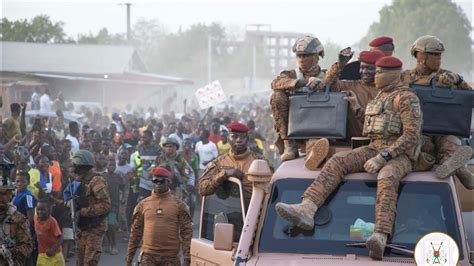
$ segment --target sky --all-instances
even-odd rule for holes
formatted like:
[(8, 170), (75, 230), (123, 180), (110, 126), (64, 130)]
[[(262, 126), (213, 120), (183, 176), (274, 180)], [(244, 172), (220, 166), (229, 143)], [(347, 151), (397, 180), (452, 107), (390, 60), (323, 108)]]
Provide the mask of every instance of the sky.
[[(132, 26), (138, 19), (156, 19), (169, 32), (176, 32), (179, 28), (184, 29), (195, 23), (205, 23), (218, 22), (235, 32), (242, 33), (249, 24), (271, 24), (271, 31), (285, 31), (305, 33), (310, 33), (324, 41), (332, 41), (342, 45), (355, 43), (366, 34), (371, 24), (379, 19), (378, 11), (385, 5), (389, 5), (393, 0), (253, 0), (102, 0), (98, 1), (58, 0), (1, 0), (0, 5), (1, 15), (11, 20), (28, 19), (40, 14), (48, 14), (53, 21), (63, 21), (66, 34), (74, 38), (81, 33), (97, 33), (100, 29), (106, 27), (111, 33), (124, 33), (126, 29), (126, 7), (119, 3), (132, 2), (131, 15)], [(455, 0), (463, 9), (472, 23), (473, 11), (473, 5), (472, 0)]]

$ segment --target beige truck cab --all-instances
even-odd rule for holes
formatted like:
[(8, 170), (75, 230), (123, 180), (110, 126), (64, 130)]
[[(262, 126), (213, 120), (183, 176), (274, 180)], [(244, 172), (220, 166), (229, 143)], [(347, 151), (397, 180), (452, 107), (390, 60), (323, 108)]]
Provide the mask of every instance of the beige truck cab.
[[(242, 194), (242, 185), (238, 179), (231, 178), (214, 194), (203, 198), (203, 205), (201, 211), (199, 237), (193, 239), (191, 246), (191, 265), (272, 265), (349, 265), (415, 265), (413, 251), (419, 239), (430, 232), (443, 232), (452, 237), (459, 248), (460, 255), (458, 265), (470, 265), (470, 258), (474, 257), (470, 252), (469, 240), (472, 244), (474, 226), (472, 205), (474, 200), (472, 191), (463, 191), (465, 198), (461, 200), (453, 176), (442, 180), (435, 177), (433, 172), (415, 172), (410, 174), (401, 181), (393, 236), (389, 241), (382, 261), (375, 261), (370, 258), (364, 244), (375, 218), (376, 184), (376, 176), (366, 173), (357, 173), (346, 176), (345, 181), (330, 196), (324, 206), (320, 208), (315, 216), (315, 226), (313, 230), (306, 231), (292, 225), (282, 219), (276, 214), (275, 207), (276, 202), (297, 203), (304, 191), (318, 175), (319, 171), (305, 170), (303, 158), (285, 162), (276, 170), (268, 183), (263, 179), (254, 180), (254, 189), (249, 206), (245, 209)], [(467, 206), (464, 213), (461, 207), (461, 201)]]

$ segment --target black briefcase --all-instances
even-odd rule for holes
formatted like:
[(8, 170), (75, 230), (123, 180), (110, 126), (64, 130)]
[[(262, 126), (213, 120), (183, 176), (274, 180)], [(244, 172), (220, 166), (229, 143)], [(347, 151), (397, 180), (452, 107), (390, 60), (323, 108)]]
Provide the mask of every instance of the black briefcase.
[(330, 87), (329, 84), (324, 92), (296, 92), (290, 96), (289, 122), (288, 131), (288, 139), (295, 139), (323, 138), (342, 139), (346, 138), (348, 104), (344, 97), (348, 96), (348, 92), (329, 92)]
[(421, 109), (423, 113), (423, 121), (422, 132), (426, 135), (452, 135), (469, 138), (471, 131), (472, 105), (474, 98), (474, 92), (469, 90), (462, 90), (450, 88), (439, 88), (435, 86), (435, 82), (433, 77), (430, 86), (425, 86), (412, 84), (410, 87), (416, 94), (420, 100)]

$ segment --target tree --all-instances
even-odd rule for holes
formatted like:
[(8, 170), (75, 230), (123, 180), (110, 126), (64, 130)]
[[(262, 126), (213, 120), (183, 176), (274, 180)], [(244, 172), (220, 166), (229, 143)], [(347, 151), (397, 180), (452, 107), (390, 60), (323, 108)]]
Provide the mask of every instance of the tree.
[(89, 32), (87, 35), (81, 34), (78, 37), (77, 43), (82, 44), (104, 44), (115, 45), (126, 44), (127, 42), (125, 35), (126, 34), (110, 34), (107, 29), (108, 28), (102, 28), (97, 34), (96, 36)]
[(2, 41), (36, 42), (43, 43), (60, 43), (69, 42), (72, 40), (67, 38), (63, 28), (64, 24), (63, 22), (55, 22), (53, 23), (47, 15), (40, 15), (28, 20), (25, 19), (16, 21), (10, 21), (3, 17), (0, 23), (0, 37)]
[(392, 5), (383, 7), (379, 12), (380, 16), (380, 21), (372, 24), (366, 36), (359, 41), (360, 47), (367, 47), (367, 43), (376, 36), (387, 35), (393, 37), (396, 49), (394, 54), (404, 60), (404, 69), (413, 68), (415, 64), (414, 58), (410, 54), (410, 50), (414, 41), (419, 37), (423, 35), (433, 35), (439, 37), (444, 43), (446, 51), (443, 55), (443, 60), (442, 67), (456, 72), (472, 71), (472, 51), (471, 49), (472, 41), (469, 35), (472, 29), (469, 21), (462, 9), (450, 0), (393, 0)]

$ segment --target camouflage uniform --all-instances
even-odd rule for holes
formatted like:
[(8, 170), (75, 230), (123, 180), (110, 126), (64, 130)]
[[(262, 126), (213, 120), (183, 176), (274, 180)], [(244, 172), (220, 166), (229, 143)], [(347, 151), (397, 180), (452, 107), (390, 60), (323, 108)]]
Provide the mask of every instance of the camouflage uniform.
[[(460, 139), (455, 136), (428, 136), (424, 135), (424, 142), (422, 150), (436, 158), (436, 163), (441, 164), (447, 160), (462, 144)], [(449, 73), (457, 75), (447, 70), (441, 69), (435, 73), (431, 73), (427, 74), (427, 72), (423, 71), (423, 66), (418, 65), (415, 69), (403, 71), (401, 78), (403, 83), (408, 86), (411, 85), (422, 85), (429, 86), (432, 79), (438, 80), (443, 73)], [(462, 81), (458, 84), (451, 84), (454, 88), (468, 90), (472, 89), (467, 82)], [(443, 85), (438, 83), (438, 86)]]
[[(305, 192), (303, 197), (311, 200), (318, 206), (322, 206), (327, 197), (335, 190), (346, 174), (357, 172), (363, 172), (365, 162), (376, 156), (382, 151), (389, 152), (392, 158), (385, 165), (378, 174), (375, 231), (391, 235), (395, 214), (399, 181), (411, 171), (416, 155), (416, 151), (419, 141), (422, 119), (418, 98), (405, 87), (399, 87), (391, 92), (380, 92), (374, 100), (370, 102), (366, 109), (364, 129), (364, 133), (373, 139), (370, 145), (355, 149), (343, 155), (337, 154), (329, 160), (323, 168), (318, 177)], [(377, 128), (380, 117), (388, 119), (391, 115), (395, 115), (389, 126)]]
[(240, 170), (245, 174), (245, 178), (241, 180), (243, 188), (243, 194), (245, 206), (247, 209), (252, 193), (253, 187), (253, 183), (247, 179), (247, 173), (252, 162), (257, 159), (262, 159), (266, 160), (262, 155), (253, 152), (248, 149), (243, 154), (237, 155), (230, 151), (226, 154), (221, 155), (207, 165), (206, 169), (199, 180), (199, 193), (203, 196), (214, 194), (217, 190), (228, 178), (225, 173), (225, 170), (235, 168)]
[[(420, 85), (429, 86), (433, 78), (437, 83), (437, 87), (450, 87), (465, 90), (472, 90), (471, 86), (459, 75), (450, 71), (444, 69), (440, 69), (435, 72), (427, 68), (424, 62), (419, 62), (415, 69), (402, 71), (401, 79), (404, 84), (408, 86), (415, 84)], [(435, 162), (440, 165), (444, 163), (454, 155), (456, 151), (460, 150), (462, 143), (460, 138), (451, 135), (441, 136), (429, 136), (423, 135), (424, 141), (422, 151), (431, 157), (432, 164)], [(438, 54), (444, 53), (444, 45), (437, 37), (428, 35), (418, 38), (413, 45), (411, 52), (416, 57), (416, 52), (428, 52)], [(459, 168), (456, 173), (463, 184), (467, 187), (472, 186), (472, 175), (466, 166)]]
[[(275, 123), (275, 130), (278, 132), (281, 139), (287, 139), (288, 128), (289, 112), (289, 97), (291, 92), (296, 90), (296, 84), (298, 81), (296, 70), (286, 70), (282, 71), (278, 77), (272, 81), (271, 86), (273, 91), (270, 102)], [(324, 78), (324, 73), (318, 65), (313, 71), (306, 73), (302, 72), (303, 78), (306, 80), (311, 77), (316, 77), (322, 79)]]
[(111, 204), (106, 181), (102, 176), (95, 175), (88, 180), (85, 180), (85, 187), (86, 203), (84, 207), (80, 208), (78, 226), (80, 230), (78, 237), (78, 244), (77, 265), (98, 265), (101, 255), (103, 238), (107, 229), (107, 223), (106, 216), (111, 208)]
[(194, 171), (183, 157), (179, 157), (171, 158), (164, 154), (157, 157), (154, 163), (155, 166), (161, 166), (166, 168), (170, 170), (173, 175), (170, 187), (172, 189), (173, 193), (178, 199), (183, 200), (184, 196), (184, 189), (186, 184), (194, 185)]
[[(296, 157), (297, 147), (295, 142), (287, 140), (288, 131), (289, 113), (289, 109), (290, 105), (289, 100), (289, 95), (297, 89), (308, 83), (310, 78), (318, 78), (322, 80), (324, 77), (324, 73), (316, 62), (309, 70), (304, 71), (300, 68), (282, 71), (277, 78), (272, 81), (271, 86), (273, 91), (270, 102), (271, 107), (275, 124), (275, 129), (278, 133), (278, 138), (277, 142), (280, 153), (284, 153), (281, 144), (282, 140), (286, 140), (285, 147), (285, 152), (286, 156), (282, 157), (282, 160), (287, 160)], [(307, 36), (297, 40), (293, 47), (293, 52), (299, 55), (314, 55), (324, 57), (324, 50), (320, 41), (316, 38)], [(301, 85), (303, 81), (305, 83)]]
[(133, 219), (129, 241), (126, 261), (128, 265), (131, 265), (134, 255), (142, 241), (140, 265), (180, 265), (179, 251), (181, 250), (185, 259), (190, 259), (190, 248), (192, 236), (192, 221), (187, 207), (185, 203), (178, 199), (169, 192), (158, 194), (153, 192), (152, 195), (139, 202), (134, 210)]
[[(0, 238), (4, 242), (0, 244), (7, 246), (6, 248), (11, 252), (11, 258), (13, 262), (13, 265), (25, 265), (26, 258), (30, 257), (33, 247), (33, 243), (30, 231), (30, 226), (28, 220), (25, 216), (18, 212), (14, 206), (10, 204), (6, 213), (0, 215), (1, 219), (3, 219), (2, 226), (3, 230), (0, 230)], [(7, 259), (1, 256), (0, 257), (0, 265), (10, 265)], [(11, 247), (6, 243), (6, 239), (12, 240), (13, 246)]]

